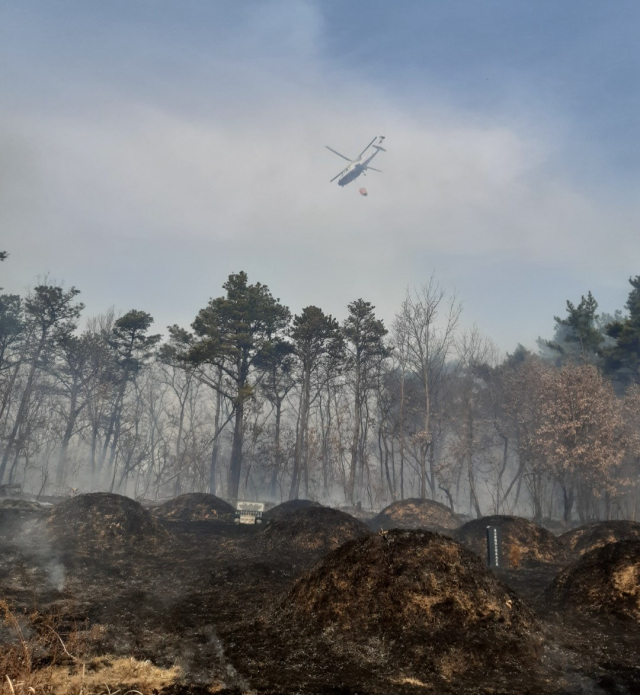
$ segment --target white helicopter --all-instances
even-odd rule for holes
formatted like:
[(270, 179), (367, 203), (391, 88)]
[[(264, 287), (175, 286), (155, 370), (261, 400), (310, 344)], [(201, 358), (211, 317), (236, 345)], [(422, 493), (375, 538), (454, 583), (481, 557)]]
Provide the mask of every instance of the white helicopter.
[[(333, 153), (351, 163), (329, 182), (332, 182), (339, 178), (338, 184), (342, 187), (354, 180), (361, 174), (369, 170), (378, 172), (382, 171), (368, 165), (380, 151), (387, 152), (382, 146), (385, 136), (379, 135), (374, 138), (360, 154), (357, 159), (352, 160), (328, 146), (324, 146)], [(373, 146), (374, 152), (367, 157), (363, 159), (365, 153)]]

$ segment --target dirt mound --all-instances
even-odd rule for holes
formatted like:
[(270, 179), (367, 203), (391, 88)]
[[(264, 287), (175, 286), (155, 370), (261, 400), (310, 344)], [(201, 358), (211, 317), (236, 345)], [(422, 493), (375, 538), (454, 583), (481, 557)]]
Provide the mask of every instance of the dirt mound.
[(560, 539), (569, 554), (578, 556), (590, 551), (604, 546), (609, 543), (614, 543), (626, 540), (640, 539), (640, 523), (630, 521), (616, 520), (610, 521), (594, 522), (571, 530), (563, 534)]
[(640, 540), (627, 540), (616, 543), (611, 543), (586, 553), (558, 575), (547, 591), (547, 597), (559, 605), (567, 604), (580, 610), (593, 611), (631, 619), (640, 623)]
[(172, 520), (189, 521), (217, 520), (231, 522), (233, 521), (235, 511), (233, 506), (215, 495), (204, 493), (186, 493), (152, 509), (152, 513), (160, 517)]
[(486, 533), (487, 526), (497, 526), (501, 527), (503, 561), (506, 567), (516, 568), (522, 564), (543, 563), (551, 563), (563, 561), (565, 555), (563, 545), (551, 532), (529, 520), (519, 517), (496, 515), (473, 520), (468, 522), (458, 529), (454, 535), (455, 539), (484, 559), (487, 557)]
[(137, 502), (127, 497), (109, 493), (90, 493), (80, 495), (68, 500), (53, 508), (46, 524), (49, 535), (55, 544), (86, 550), (129, 548), (132, 544), (141, 547), (154, 547), (169, 540), (170, 536), (157, 520)]
[(300, 509), (305, 509), (314, 507), (317, 508), (323, 506), (316, 502), (311, 500), (301, 499), (295, 499), (284, 502), (279, 505), (273, 507), (263, 514), (264, 519), (269, 520), (273, 520), (278, 519)]
[(538, 621), (531, 609), (484, 567), (479, 558), (451, 539), (423, 530), (393, 530), (383, 534), (376, 534), (348, 543), (331, 553), (298, 580), (280, 606), (284, 629), (290, 624), (326, 637), (340, 651), (362, 651), (360, 656), (386, 664), (407, 678), (439, 677), (448, 682), (488, 670), (514, 669), (535, 663), (540, 642)]
[(268, 547), (279, 548), (286, 547), (298, 550), (332, 550), (348, 541), (370, 533), (370, 529), (362, 522), (341, 511), (317, 505), (301, 508), (270, 520), (260, 534), (265, 543)]
[(448, 530), (458, 528), (461, 524), (460, 518), (446, 506), (434, 501), (415, 498), (397, 501), (389, 505), (370, 521), (369, 525), (376, 530), (381, 528), (385, 530), (394, 528), (415, 529), (420, 528), (430, 530)]

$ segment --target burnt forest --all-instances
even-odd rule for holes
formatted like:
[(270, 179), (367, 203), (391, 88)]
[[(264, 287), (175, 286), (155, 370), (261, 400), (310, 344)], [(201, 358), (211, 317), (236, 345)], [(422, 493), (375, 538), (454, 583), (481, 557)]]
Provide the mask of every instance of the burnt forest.
[[(200, 695), (206, 693), (402, 694), (435, 693), (570, 695), (581, 693), (640, 694), (640, 277), (631, 278), (627, 304), (613, 315), (600, 314), (591, 292), (566, 308), (534, 352), (520, 346), (505, 355), (478, 328), (464, 328), (462, 303), (435, 279), (410, 289), (394, 317), (386, 323), (363, 298), (348, 303), (340, 320), (311, 304), (295, 315), (264, 285), (239, 272), (229, 276), (220, 293), (198, 312), (191, 324), (153, 333), (153, 316), (140, 310), (87, 315), (77, 289), (45, 280), (23, 295), (0, 294), (0, 692), (15, 695)], [(257, 502), (261, 511), (245, 523), (240, 511), (243, 502)], [(487, 528), (495, 530), (498, 545), (488, 554)]]

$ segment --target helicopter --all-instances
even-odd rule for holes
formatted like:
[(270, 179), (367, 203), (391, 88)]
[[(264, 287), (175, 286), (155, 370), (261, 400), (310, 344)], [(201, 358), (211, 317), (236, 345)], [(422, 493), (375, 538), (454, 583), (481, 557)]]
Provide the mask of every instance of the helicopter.
[[(382, 172), (380, 170), (370, 166), (370, 163), (373, 159), (380, 151), (387, 152), (382, 146), (385, 136), (381, 135), (377, 135), (360, 154), (357, 158), (353, 160), (347, 157), (328, 146), (325, 146), (328, 150), (349, 162), (349, 165), (337, 175), (329, 181), (331, 183), (338, 179), (338, 185), (343, 187), (357, 178), (361, 174), (370, 171)], [(375, 151), (365, 158), (364, 155), (371, 147)]]

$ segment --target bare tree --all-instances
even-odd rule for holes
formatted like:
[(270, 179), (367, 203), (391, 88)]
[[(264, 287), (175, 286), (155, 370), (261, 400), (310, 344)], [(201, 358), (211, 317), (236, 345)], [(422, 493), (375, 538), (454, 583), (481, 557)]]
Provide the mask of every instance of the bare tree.
[(429, 488), (431, 498), (436, 498), (436, 477), (435, 460), (431, 457), (429, 471), (427, 471), (427, 460), (433, 441), (432, 413), (435, 395), (440, 387), (447, 370), (448, 359), (454, 347), (455, 336), (462, 307), (455, 294), (449, 297), (432, 274), (428, 283), (412, 291), (408, 289), (400, 311), (396, 316), (394, 326), (396, 341), (406, 347), (406, 362), (421, 383), (424, 396), (423, 427), (417, 438), (420, 444), (420, 495), (423, 499), (427, 497), (427, 488)]

